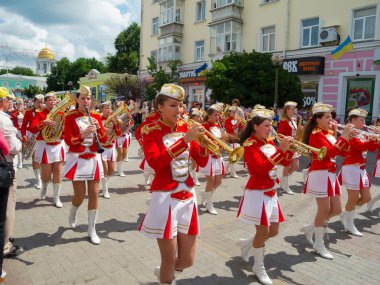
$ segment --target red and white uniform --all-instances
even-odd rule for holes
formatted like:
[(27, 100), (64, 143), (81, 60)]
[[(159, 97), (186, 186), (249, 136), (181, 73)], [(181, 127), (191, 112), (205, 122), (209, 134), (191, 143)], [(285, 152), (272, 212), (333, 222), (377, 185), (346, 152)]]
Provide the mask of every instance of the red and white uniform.
[[(72, 110), (66, 115), (64, 128), (65, 136), (65, 142), (69, 147), (66, 164), (63, 170), (63, 177), (73, 181), (98, 180), (104, 177), (103, 167), (101, 158), (101, 154), (97, 153), (98, 147), (94, 135), (92, 134), (82, 140), (81, 135), (87, 128), (90, 124), (90, 122), (87, 114), (83, 113), (78, 110)], [(104, 144), (108, 140), (99, 114), (91, 111), (90, 116), (98, 120), (100, 128), (97, 132), (98, 137), (100, 142)]]
[(30, 128), (32, 124), (32, 122), (36, 114), (36, 111), (32, 108), (30, 108), (25, 111), (25, 112), (21, 126), (22, 143), (28, 139), (32, 136), (32, 133), (30, 132)]
[(41, 132), (45, 125), (44, 125), (43, 121), (46, 119), (49, 112), (46, 108), (42, 111), (37, 111), (32, 121), (32, 125), (30, 127), (30, 131), (35, 134), (39, 133), (38, 134), (36, 140), (36, 147), (34, 157), (34, 161), (37, 163), (48, 163), (63, 162), (65, 161), (66, 151), (64, 142), (62, 136), (55, 142), (46, 142), (42, 136)]
[[(228, 134), (236, 136), (238, 135), (239, 131), (243, 130), (245, 127), (240, 121), (234, 118), (233, 118), (230, 117), (225, 120), (225, 129)], [(240, 146), (240, 144), (238, 143), (231, 143), (230, 146), (234, 149)]]
[[(292, 120), (287, 120), (281, 119), (279, 123), (278, 132), (278, 134), (281, 134), (285, 136), (289, 136), (295, 138), (297, 130), (297, 122), (295, 118), (290, 119)], [(293, 156), (293, 159), (299, 158), (300, 156), (299, 154), (295, 152)], [(287, 166), (291, 163), (289, 161), (288, 164), (283, 164), (284, 162), (280, 164)]]
[[(207, 176), (211, 176), (212, 177), (218, 175), (224, 175), (225, 173), (225, 168), (224, 163), (221, 156), (219, 156), (213, 153), (208, 153), (210, 152), (206, 149), (202, 148), (203, 152), (202, 150), (201, 156), (207, 157), (207, 163), (204, 167), (200, 166), (199, 168), (199, 172)], [(221, 139), (222, 135), (221, 130), (219, 127), (218, 123), (213, 124), (207, 122), (202, 126), (210, 132), (216, 137), (220, 139)]]
[(24, 116), (24, 114), (23, 112), (18, 110), (15, 110), (10, 113), (11, 119), (14, 125), (17, 129), (17, 136), (21, 141), (22, 139), (22, 137), (21, 128)]
[(193, 179), (188, 172), (191, 166), (190, 156), (200, 165), (204, 165), (206, 161), (199, 155), (200, 147), (194, 142), (189, 145), (184, 141), (184, 137), (187, 130), (186, 124), (178, 122), (174, 130), (160, 120), (154, 123), (145, 126), (142, 131), (144, 137), (143, 142), (143, 147), (146, 159), (156, 173), (150, 191), (152, 193), (149, 208), (139, 229), (145, 236), (156, 238), (172, 239), (176, 236), (178, 232), (191, 235), (199, 235), (199, 222), (197, 208), (197, 202)]
[(332, 197), (341, 194), (340, 187), (336, 174), (337, 167), (335, 159), (336, 155), (342, 155), (344, 148), (348, 146), (348, 142), (341, 137), (337, 141), (332, 131), (316, 127), (310, 135), (309, 144), (312, 147), (319, 148), (326, 147), (327, 151), (326, 155), (323, 160), (318, 160), (315, 153), (312, 154), (312, 160), (304, 188), (304, 192), (318, 198)]
[(276, 147), (272, 139), (268, 140), (260, 140), (253, 135), (244, 143), (244, 155), (250, 176), (245, 188), (244, 194), (241, 200), (237, 216), (240, 220), (246, 223), (255, 225), (270, 226), (271, 223), (279, 223), (284, 221), (284, 217), (277, 197), (276, 188), (278, 183), (277, 174), (277, 165), (284, 160), (292, 160), (293, 153), (289, 151), (284, 153)]
[[(111, 142), (107, 143), (108, 141), (102, 145), (104, 149), (104, 152), (101, 154), (103, 162), (104, 161), (116, 161), (117, 154), (116, 152), (115, 143), (116, 139), (115, 139)], [(116, 135), (116, 137), (121, 135), (121, 130), (119, 125), (111, 123), (110, 126), (112, 128)], [(104, 125), (107, 119), (108, 118), (102, 115), (101, 118), (102, 123), (104, 127)], [(107, 132), (107, 136), (108, 138), (108, 134)]]
[(380, 143), (377, 148), (378, 150), (377, 156), (377, 160), (373, 171), (372, 175), (377, 178), (380, 178)]
[(378, 145), (372, 140), (368, 140), (365, 136), (360, 134), (361, 135), (357, 135), (349, 141), (349, 145), (344, 154), (345, 158), (344, 158), (341, 170), (339, 176), (339, 182), (345, 185), (347, 189), (354, 190), (362, 190), (371, 187), (371, 184), (369, 176), (365, 168), (367, 153), (369, 151), (375, 151)]
[[(125, 133), (120, 132), (116, 139), (116, 147), (119, 148), (128, 148), (131, 142), (131, 138), (132, 138), (130, 131), (134, 123), (133, 119), (132, 118), (129, 122), (129, 126), (126, 128)], [(121, 117), (121, 116), (125, 116), (125, 114), (123, 114), (119, 116), (119, 120)]]

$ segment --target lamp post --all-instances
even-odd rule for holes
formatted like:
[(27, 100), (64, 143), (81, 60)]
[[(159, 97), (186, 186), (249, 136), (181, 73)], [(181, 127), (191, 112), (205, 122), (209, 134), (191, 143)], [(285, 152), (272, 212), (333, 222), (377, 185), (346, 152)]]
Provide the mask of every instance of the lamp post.
[(71, 94), (72, 85), (73, 87), (73, 83), (74, 82), (70, 81), (66, 84), (69, 86), (69, 91)]
[(283, 62), (283, 57), (279, 55), (272, 55), (272, 58), (271, 58), (273, 66), (275, 67), (275, 82), (274, 99), (274, 108), (275, 110), (278, 106), (278, 75), (279, 69), (281, 66)]

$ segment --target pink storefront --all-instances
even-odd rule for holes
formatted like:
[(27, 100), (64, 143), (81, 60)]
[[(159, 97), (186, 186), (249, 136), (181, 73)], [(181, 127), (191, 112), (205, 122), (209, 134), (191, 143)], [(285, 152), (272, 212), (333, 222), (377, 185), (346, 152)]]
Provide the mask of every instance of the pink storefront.
[(336, 110), (339, 119), (342, 121), (348, 108), (353, 107), (359, 107), (368, 111), (370, 119), (374, 120), (378, 117), (380, 100), (380, 65), (378, 61), (380, 60), (380, 47), (375, 47), (366, 49), (359, 50), (355, 47), (355, 51), (344, 54), (339, 60), (334, 60), (329, 53), (325, 55), (325, 69), (320, 88), (321, 89), (318, 95), (318, 101), (322, 101), (333, 105)]

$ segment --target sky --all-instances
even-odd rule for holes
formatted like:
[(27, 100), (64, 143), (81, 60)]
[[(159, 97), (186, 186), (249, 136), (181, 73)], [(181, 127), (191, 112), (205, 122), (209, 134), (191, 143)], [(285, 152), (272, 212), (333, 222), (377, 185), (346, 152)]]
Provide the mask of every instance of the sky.
[(0, 0), (0, 69), (6, 66), (11, 68), (17, 65), (35, 68), (35, 59), (39, 51), (46, 46), (56, 54), (57, 59), (67, 57), (72, 61), (80, 57), (94, 57), (102, 61), (108, 53), (115, 53), (114, 40), (119, 33), (133, 22), (140, 23), (140, 17), (141, 13), (140, 0)]

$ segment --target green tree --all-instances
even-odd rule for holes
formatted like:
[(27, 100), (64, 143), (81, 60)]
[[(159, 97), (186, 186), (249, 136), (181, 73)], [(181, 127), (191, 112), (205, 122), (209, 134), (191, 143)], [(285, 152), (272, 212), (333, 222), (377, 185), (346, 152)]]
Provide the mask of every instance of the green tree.
[(31, 86), (24, 88), (23, 92), (25, 96), (26, 95), (28, 98), (32, 98), (37, 94), (43, 93), (42, 92), (42, 91), (39, 87), (35, 85), (36, 86)]
[[(267, 53), (261, 53), (253, 51), (253, 52), (234, 53), (214, 62), (211, 70), (206, 73), (207, 78), (206, 83), (207, 88), (212, 89), (211, 97), (215, 100), (223, 102), (230, 102), (235, 98), (239, 99), (242, 105), (247, 106), (253, 106), (256, 104), (261, 104), (268, 107), (273, 106), (274, 100), (275, 76), (275, 69), (272, 64), (271, 59), (271, 54)], [(302, 94), (300, 81), (297, 76), (291, 74), (279, 67), (279, 107), (289, 100), (295, 101), (300, 104), (302, 101)]]
[(168, 83), (178, 83), (178, 67), (181, 62), (179, 60), (169, 61), (168, 67), (171, 73), (167, 73), (162, 67), (157, 65), (155, 57), (149, 57), (148, 60), (149, 64), (147, 67), (148, 72), (152, 78), (152, 82), (146, 86), (145, 95), (145, 100), (152, 100), (161, 88), (162, 85)]
[(145, 86), (145, 82), (139, 79), (137, 75), (123, 74), (118, 74), (111, 77), (105, 81), (107, 87), (106, 92), (113, 94), (119, 98), (122, 97), (126, 100), (132, 99), (132, 100), (136, 101), (136, 99), (141, 98), (144, 92)]
[(125, 73), (136, 74), (139, 68), (139, 61), (140, 39), (140, 26), (136, 23), (132, 23), (128, 28), (119, 33), (115, 40), (114, 44), (116, 51), (116, 55), (108, 54), (106, 58), (107, 67), (110, 72)]
[(11, 69), (2, 69), (0, 70), (0, 74), (4, 74), (9, 73), (20, 75), (29, 76), (35, 76), (35, 74), (31, 68), (17, 66)]

